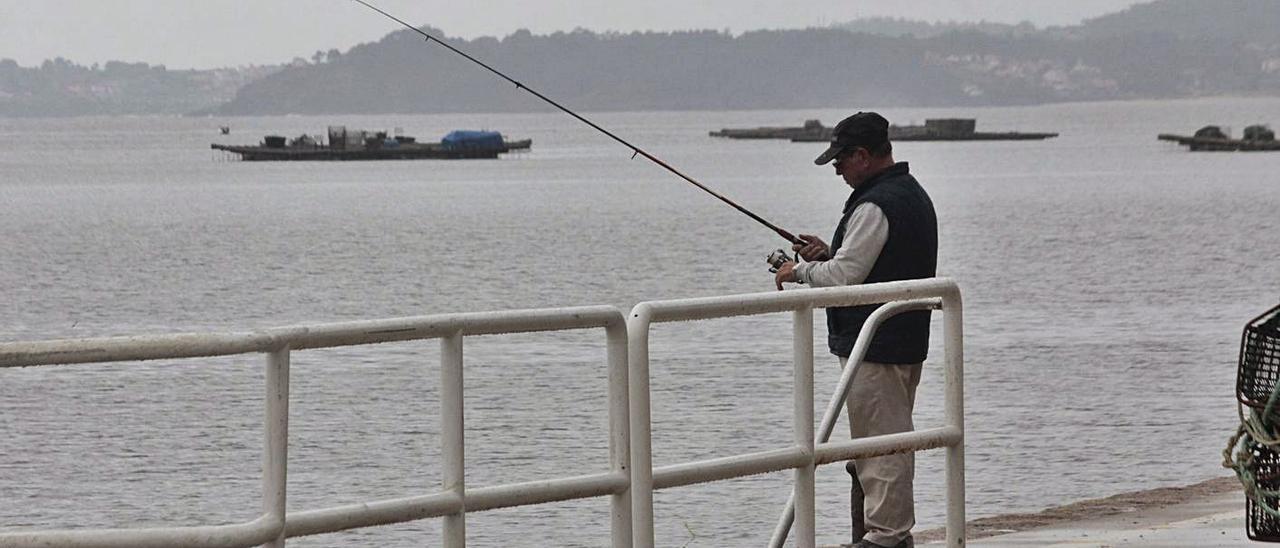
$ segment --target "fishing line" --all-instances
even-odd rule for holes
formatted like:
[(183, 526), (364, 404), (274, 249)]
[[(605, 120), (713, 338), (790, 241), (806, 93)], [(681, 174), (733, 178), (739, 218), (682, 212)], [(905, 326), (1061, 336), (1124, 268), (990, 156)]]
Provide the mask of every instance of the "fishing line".
[(663, 168), (715, 197), (770, 229), (791, 243), (803, 245), (808, 243), (789, 232), (775, 225), (669, 165), (663, 161), (580, 115), (485, 63), (420, 29), (415, 27), (363, 0), (352, 0), (384, 16), (425, 37), (428, 43), (434, 42), (478, 65), (551, 105), (633, 150), (632, 159), (637, 155), (642, 156)]

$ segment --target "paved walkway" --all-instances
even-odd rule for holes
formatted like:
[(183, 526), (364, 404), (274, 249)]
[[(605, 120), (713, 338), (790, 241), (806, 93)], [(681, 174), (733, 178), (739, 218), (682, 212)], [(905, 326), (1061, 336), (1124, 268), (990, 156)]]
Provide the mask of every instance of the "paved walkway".
[(974, 548), (1054, 547), (1070, 548), (1139, 547), (1235, 547), (1250, 545), (1245, 529), (1244, 500), (1242, 492), (1220, 494), (1171, 506), (1147, 509), (1099, 518), (1063, 523), (1051, 526), (971, 540), (968, 545)]
[[(1268, 545), (1249, 541), (1245, 530), (1244, 497), (1240, 484), (1234, 477), (1219, 477), (1191, 485), (1123, 493), (1103, 498), (1076, 502), (1034, 513), (1002, 515), (975, 519), (968, 524), (968, 548), (1042, 548), (1187, 547), (1208, 548)], [(916, 532), (916, 544), (922, 547), (943, 547), (944, 530), (938, 528)]]

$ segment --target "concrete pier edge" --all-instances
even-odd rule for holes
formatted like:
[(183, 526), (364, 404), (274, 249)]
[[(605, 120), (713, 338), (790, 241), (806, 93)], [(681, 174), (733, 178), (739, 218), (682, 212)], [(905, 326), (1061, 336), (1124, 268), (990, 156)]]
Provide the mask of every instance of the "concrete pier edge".
[[(966, 523), (966, 539), (970, 542), (1004, 536), (1025, 536), (1024, 532), (1036, 530), (1064, 530), (1081, 529), (1096, 530), (1099, 523), (1104, 523), (1103, 527), (1111, 530), (1138, 529), (1160, 526), (1161, 522), (1172, 523), (1198, 517), (1207, 517), (1238, 508), (1237, 517), (1229, 527), (1238, 527), (1238, 538), (1243, 538), (1244, 508), (1245, 499), (1242, 487), (1235, 476), (1224, 476), (1181, 487), (1168, 487), (1121, 493), (1101, 498), (1079, 501), (1031, 513), (1013, 513), (974, 519)], [(944, 529), (940, 527), (916, 532), (914, 536), (917, 544), (938, 543), (944, 539)], [(825, 548), (848, 547), (844, 544)], [(1045, 535), (1043, 541), (1055, 535)], [(996, 542), (1003, 547), (1006, 542)], [(1219, 518), (1217, 526), (1223, 526)]]

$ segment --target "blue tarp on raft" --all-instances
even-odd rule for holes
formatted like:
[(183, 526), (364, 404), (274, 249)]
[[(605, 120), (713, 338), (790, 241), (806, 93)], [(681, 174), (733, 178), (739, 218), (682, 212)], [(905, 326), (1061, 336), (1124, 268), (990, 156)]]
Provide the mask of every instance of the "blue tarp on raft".
[(444, 148), (449, 150), (502, 149), (504, 144), (501, 134), (497, 132), (489, 131), (456, 130), (447, 134), (441, 141)]

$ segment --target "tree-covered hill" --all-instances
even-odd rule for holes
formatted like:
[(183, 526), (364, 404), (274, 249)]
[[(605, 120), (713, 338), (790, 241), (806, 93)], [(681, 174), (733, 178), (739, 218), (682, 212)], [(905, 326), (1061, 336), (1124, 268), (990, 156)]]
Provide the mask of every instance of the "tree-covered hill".
[[(1280, 95), (1280, 0), (1156, 0), (1070, 26), (1040, 29), (1031, 24), (933, 23), (880, 18), (809, 29), (753, 31), (735, 35), (718, 31), (599, 33), (581, 30), (539, 36), (522, 30), (501, 38), (456, 39), (428, 26), (422, 28), (570, 107), (587, 110), (646, 110), (989, 105), (1216, 95)], [(217, 112), (225, 115), (537, 111), (550, 108), (497, 77), (405, 28), (344, 52), (334, 49), (278, 66), (200, 71), (168, 71), (162, 66), (113, 62), (87, 68), (59, 58), (31, 68), (0, 60), (0, 116)]]
[(1073, 34), (1084, 38), (1145, 34), (1167, 34), (1184, 39), (1218, 42), (1252, 43), (1267, 46), (1280, 45), (1280, 0), (1162, 0), (1135, 5), (1119, 12), (1087, 20), (1079, 26), (1066, 28)]
[(230, 100), (245, 83), (266, 76), (280, 67), (252, 67), (209, 70), (167, 70), (164, 66), (141, 63), (109, 62), (104, 65), (82, 66), (62, 58), (55, 58), (35, 67), (22, 67), (10, 59), (0, 59), (0, 116), (13, 117), (155, 114), (184, 114), (200, 109), (207, 109)]
[[(598, 34), (583, 30), (540, 36), (521, 31), (503, 38), (447, 41), (567, 105), (590, 110), (795, 108), (868, 105), (990, 105), (1116, 99), (1186, 97), (1220, 94), (1275, 95), (1280, 89), (1280, 0), (1157, 0), (1069, 27), (1037, 29), (1033, 26), (968, 23), (933, 24), (883, 19), (824, 28), (748, 32), (738, 35), (712, 31), (664, 33)], [(407, 29), (317, 63), (291, 67), (247, 86), (217, 111), (227, 114), (521, 111), (547, 108), (533, 98)], [(445, 36), (439, 29), (426, 29), (435, 36)]]

